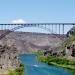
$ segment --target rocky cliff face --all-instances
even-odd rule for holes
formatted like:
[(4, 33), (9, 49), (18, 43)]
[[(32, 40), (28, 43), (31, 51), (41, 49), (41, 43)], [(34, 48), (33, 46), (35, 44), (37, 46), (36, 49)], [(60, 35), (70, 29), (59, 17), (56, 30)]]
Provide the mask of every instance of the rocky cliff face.
[(66, 51), (66, 55), (69, 56), (75, 57), (75, 45), (74, 44), (70, 44), (72, 45), (67, 46)]
[(42, 49), (47, 49), (59, 46), (61, 43), (63, 39), (62, 35), (61, 38), (59, 35), (55, 35), (54, 33), (54, 35), (50, 34), (36, 33), (20, 32), (13, 32), (9, 34), (4, 38), (0, 41), (0, 44), (5, 44), (6, 45), (7, 43), (8, 46), (15, 45), (17, 48), (19, 52), (23, 53), (33, 51), (35, 51), (39, 49), (44, 50)]
[(19, 67), (20, 63), (17, 57), (17, 48), (13, 46), (9, 47), (10, 46), (4, 45), (5, 46), (0, 45), (0, 71), (1, 69), (8, 70), (10, 68), (14, 68)]
[(67, 33), (67, 37), (69, 37), (73, 35), (75, 35), (75, 26), (71, 28)]

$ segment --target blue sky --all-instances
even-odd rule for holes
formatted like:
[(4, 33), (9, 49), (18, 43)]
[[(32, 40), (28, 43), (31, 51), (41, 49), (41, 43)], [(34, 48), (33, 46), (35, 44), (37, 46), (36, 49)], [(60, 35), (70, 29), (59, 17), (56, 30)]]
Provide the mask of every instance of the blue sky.
[(11, 23), (13, 20), (20, 19), (24, 20), (26, 22), (75, 22), (75, 0), (0, 0), (0, 23)]

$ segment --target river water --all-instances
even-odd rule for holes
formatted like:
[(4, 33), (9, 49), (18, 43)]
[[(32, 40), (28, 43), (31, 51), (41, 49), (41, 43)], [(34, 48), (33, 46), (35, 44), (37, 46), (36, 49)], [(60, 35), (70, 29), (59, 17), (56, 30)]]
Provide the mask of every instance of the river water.
[(50, 66), (44, 63), (40, 62), (36, 59), (36, 55), (34, 54), (22, 54), (24, 55), (20, 55), (19, 58), (25, 66), (25, 75), (75, 75), (75, 73), (68, 70), (60, 67)]

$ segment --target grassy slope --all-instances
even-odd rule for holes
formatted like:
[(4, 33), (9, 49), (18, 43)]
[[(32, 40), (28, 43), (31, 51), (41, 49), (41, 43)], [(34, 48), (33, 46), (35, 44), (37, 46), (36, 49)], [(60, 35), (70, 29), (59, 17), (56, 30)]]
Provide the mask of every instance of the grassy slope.
[(9, 70), (9, 73), (6, 75), (24, 75), (24, 66), (25, 65), (21, 64), (20, 67), (14, 70)]
[(66, 46), (68, 46), (74, 42), (75, 42), (75, 35), (73, 35), (71, 36), (66, 39), (65, 38), (65, 42), (64, 40), (61, 46), (56, 49), (59, 50), (64, 50)]
[(49, 65), (53, 65), (63, 67), (68, 69), (75, 70), (75, 61), (72, 61), (67, 59), (63, 57), (57, 57), (49, 55), (47, 56), (37, 54), (39, 55), (37, 56), (39, 61), (41, 61), (47, 63)]

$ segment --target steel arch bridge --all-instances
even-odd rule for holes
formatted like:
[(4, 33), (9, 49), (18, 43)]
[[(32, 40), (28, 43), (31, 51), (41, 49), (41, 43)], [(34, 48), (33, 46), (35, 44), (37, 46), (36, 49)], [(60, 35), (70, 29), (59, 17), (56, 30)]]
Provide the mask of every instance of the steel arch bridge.
[(0, 30), (5, 30), (5, 33), (2, 33), (0, 36), (0, 40), (4, 37), (10, 33), (22, 28), (27, 27), (36, 27), (44, 29), (50, 32), (50, 34), (63, 34), (64, 35), (66, 30), (70, 28), (67, 27), (73, 28), (71, 27), (75, 26), (75, 23), (28, 23), (22, 24), (24, 23), (20, 24), (0, 24)]

